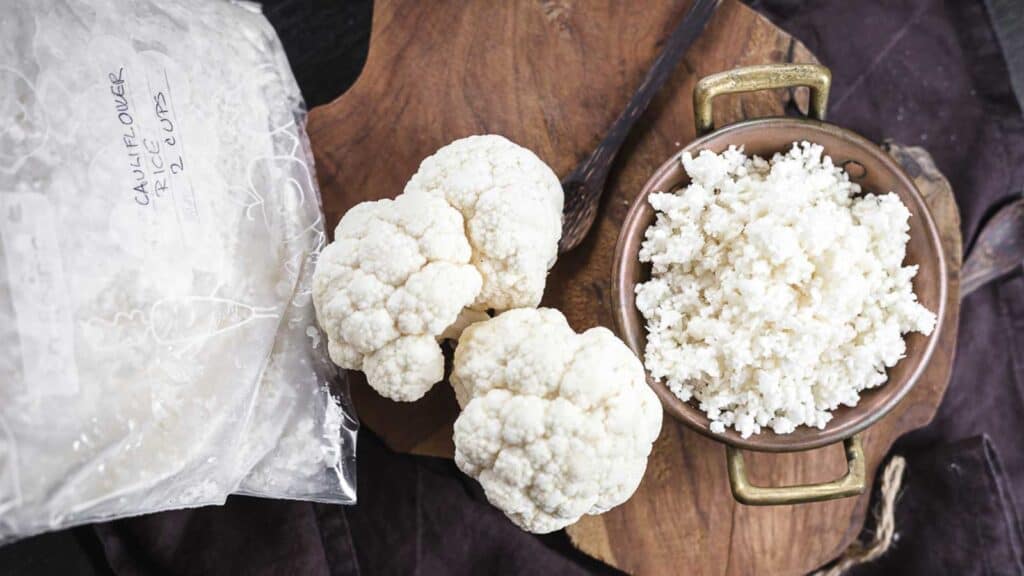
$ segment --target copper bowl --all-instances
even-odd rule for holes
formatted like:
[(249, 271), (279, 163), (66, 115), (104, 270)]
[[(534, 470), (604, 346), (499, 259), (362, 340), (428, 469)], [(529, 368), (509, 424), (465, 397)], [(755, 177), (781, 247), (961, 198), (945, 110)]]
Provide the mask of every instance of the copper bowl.
[[(708, 150), (720, 153), (732, 145), (743, 146), (746, 153), (766, 157), (789, 150), (793, 142), (804, 140), (820, 144), (837, 165), (846, 166), (852, 180), (868, 192), (895, 192), (910, 211), (910, 237), (904, 264), (920, 266), (913, 283), (920, 303), (937, 314), (938, 322), (930, 337), (915, 333), (906, 336), (906, 356), (888, 371), (888, 382), (880, 387), (862, 392), (856, 407), (839, 407), (824, 430), (801, 426), (792, 433), (781, 435), (768, 430), (745, 439), (732, 429), (718, 435), (710, 431), (708, 417), (694, 404), (681, 401), (663, 383), (648, 376), (648, 380), (668, 413), (694, 430), (728, 446), (730, 479), (736, 499), (749, 504), (777, 504), (829, 499), (859, 494), (864, 488), (864, 458), (857, 434), (882, 418), (909, 392), (923, 371), (936, 346), (943, 318), (947, 291), (945, 261), (938, 231), (927, 206), (914, 184), (895, 161), (875, 144), (851, 131), (819, 120), (786, 117), (745, 120), (711, 132), (711, 100), (718, 94), (806, 84), (812, 87), (811, 115), (824, 118), (830, 74), (826, 68), (809, 65), (769, 65), (734, 70), (700, 80), (694, 95), (698, 131), (708, 132), (668, 159), (650, 178), (633, 201), (619, 235), (613, 267), (614, 311), (617, 332), (638, 356), (643, 358), (646, 336), (643, 319), (635, 305), (635, 285), (650, 278), (650, 266), (639, 263), (638, 254), (646, 230), (656, 217), (647, 200), (651, 192), (676, 190), (690, 181), (681, 163), (681, 153)], [(786, 452), (812, 449), (844, 440), (849, 463), (849, 474), (838, 481), (806, 486), (778, 488), (751, 486), (747, 480), (739, 448), (773, 452)]]

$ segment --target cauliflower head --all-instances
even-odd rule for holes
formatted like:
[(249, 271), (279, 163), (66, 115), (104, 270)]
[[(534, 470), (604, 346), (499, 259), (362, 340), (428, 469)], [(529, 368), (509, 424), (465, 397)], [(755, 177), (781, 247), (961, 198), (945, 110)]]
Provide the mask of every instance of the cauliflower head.
[(390, 199), (361, 203), (347, 212), (336, 228), (334, 242), (322, 250), (313, 278), (313, 295), (318, 321), (328, 336), (328, 349), (331, 359), (343, 368), (363, 370), (371, 387), (384, 396), (401, 401), (416, 401), (444, 376), (444, 358), (437, 340), (458, 318), (463, 309), (474, 302), (483, 284), (479, 271), (470, 263), (472, 252), (464, 231), (463, 216), (442, 199), (431, 195), (411, 193)]
[(405, 188), (405, 193), (422, 192), (445, 199), (462, 214), (466, 222), (466, 231), (472, 250), (472, 262), (482, 275), (483, 285), (472, 307), (479, 310), (494, 309), (498, 311), (521, 307), (536, 307), (541, 300), (548, 271), (555, 262), (558, 242), (561, 236), (561, 218), (563, 206), (563, 190), (555, 173), (532, 152), (499, 135), (479, 135), (456, 140), (424, 160)]
[(454, 426), (455, 460), (460, 469), (480, 482), (489, 501), (525, 530), (537, 533), (553, 532), (577, 521), (584, 514), (599, 514), (627, 500), (640, 483), (651, 448), (661, 429), (662, 409), (658, 399), (646, 383), (644, 369), (635, 355), (606, 328), (594, 328), (580, 334), (573, 331), (562, 314), (554, 309), (515, 309), (465, 329), (455, 354), (451, 382), (462, 410)]

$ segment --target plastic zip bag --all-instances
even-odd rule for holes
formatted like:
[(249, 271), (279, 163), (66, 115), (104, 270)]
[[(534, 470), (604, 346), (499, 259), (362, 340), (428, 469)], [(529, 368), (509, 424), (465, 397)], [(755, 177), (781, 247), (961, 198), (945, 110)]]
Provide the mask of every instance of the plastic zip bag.
[(304, 132), (304, 105), (278, 39), (255, 5), (211, 0), (84, 0), (76, 2), (0, 0), (0, 542), (70, 525), (167, 509), (222, 503), (230, 493), (348, 503), (354, 501), (355, 423), (345, 390), (327, 390), (333, 372), (309, 299), (312, 270), (325, 237), (311, 154)]

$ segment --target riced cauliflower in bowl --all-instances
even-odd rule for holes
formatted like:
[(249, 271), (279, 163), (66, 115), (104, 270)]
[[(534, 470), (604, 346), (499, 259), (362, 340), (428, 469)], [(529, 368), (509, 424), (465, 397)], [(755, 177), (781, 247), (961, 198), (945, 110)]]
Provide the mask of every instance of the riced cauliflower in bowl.
[[(620, 231), (613, 267), (613, 308), (616, 331), (645, 364), (648, 381), (669, 414), (699, 432), (735, 448), (784, 452), (814, 448), (849, 439), (884, 416), (907, 394), (924, 371), (939, 339), (947, 296), (946, 263), (938, 233), (927, 206), (910, 177), (881, 148), (853, 132), (822, 122), (793, 118), (763, 118), (731, 124), (695, 140), (657, 169), (634, 200)], [(841, 168), (855, 162), (854, 177)]]
[(906, 352), (903, 333), (931, 334), (937, 316), (918, 302), (911, 283), (919, 267), (903, 265), (909, 234), (909, 211), (894, 192), (863, 193), (817, 144), (796, 141), (787, 153), (776, 153), (770, 160), (748, 155), (733, 145), (720, 154), (707, 150), (682, 154), (681, 161), (691, 181), (679, 190), (649, 194), (647, 200), (658, 215), (645, 233), (638, 259), (651, 265), (651, 279), (636, 285), (636, 304), (646, 323), (645, 365), (652, 377), (664, 382), (682, 401), (694, 401), (710, 420), (710, 430), (718, 434), (731, 427), (745, 438), (769, 428), (777, 434), (791, 434), (798, 426), (825, 427), (838, 406), (856, 406), (861, 392), (885, 384), (887, 372)]

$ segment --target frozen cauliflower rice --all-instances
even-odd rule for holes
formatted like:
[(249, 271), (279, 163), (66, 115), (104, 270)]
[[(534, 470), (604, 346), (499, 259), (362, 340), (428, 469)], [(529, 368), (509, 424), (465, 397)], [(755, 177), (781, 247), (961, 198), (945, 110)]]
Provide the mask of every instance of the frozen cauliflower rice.
[(646, 368), (685, 402), (694, 397), (710, 419), (712, 431), (720, 433), (730, 426), (746, 438), (768, 427), (776, 433), (789, 433), (801, 425), (824, 428), (839, 405), (856, 406), (861, 391), (884, 384), (887, 368), (895, 365), (905, 353), (904, 332), (932, 333), (937, 317), (918, 302), (911, 285), (917, 266), (902, 266), (908, 235), (909, 212), (895, 193), (858, 195), (861, 188), (815, 144), (803, 142), (767, 161), (732, 147), (720, 155), (704, 150), (696, 157), (684, 153), (682, 162), (692, 181), (678, 192), (651, 194), (649, 201), (658, 216), (647, 232), (638, 258), (652, 265), (652, 279), (636, 286), (636, 305), (647, 321)]

